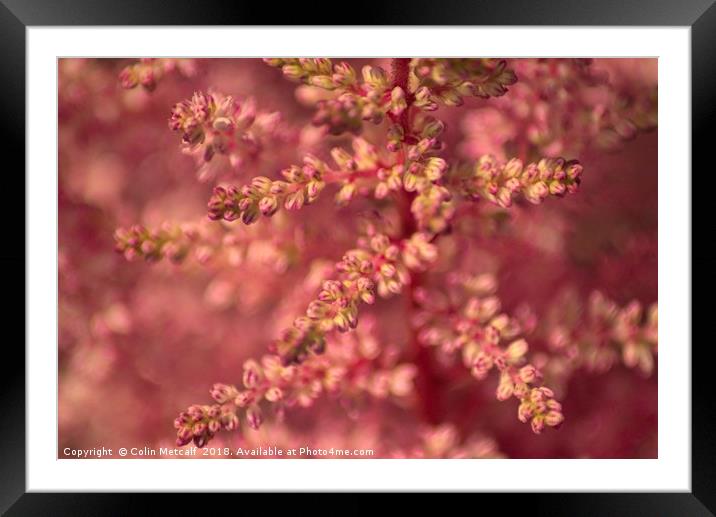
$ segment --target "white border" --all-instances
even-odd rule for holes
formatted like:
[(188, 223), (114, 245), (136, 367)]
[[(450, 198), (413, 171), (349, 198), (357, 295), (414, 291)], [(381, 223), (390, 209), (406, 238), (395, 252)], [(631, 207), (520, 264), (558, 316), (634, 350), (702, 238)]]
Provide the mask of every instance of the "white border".
[[(304, 489), (550, 491), (554, 490), (583, 491), (690, 491), (690, 359), (691, 355), (690, 310), (690, 28), (596, 28), (592, 27), (546, 28), (278, 28), (96, 28), (32, 27), (27, 29), (27, 189), (29, 193), (27, 209), (27, 487), (28, 491), (217, 490)], [(177, 460), (57, 460), (56, 423), (57, 405), (56, 334), (57, 240), (56, 149), (57, 80), (56, 61), (58, 56), (363, 56), (562, 56), (567, 53), (571, 56), (659, 56), (659, 302), (660, 306), (659, 395), (659, 460), (253, 460), (246, 464), (230, 460), (191, 461)]]

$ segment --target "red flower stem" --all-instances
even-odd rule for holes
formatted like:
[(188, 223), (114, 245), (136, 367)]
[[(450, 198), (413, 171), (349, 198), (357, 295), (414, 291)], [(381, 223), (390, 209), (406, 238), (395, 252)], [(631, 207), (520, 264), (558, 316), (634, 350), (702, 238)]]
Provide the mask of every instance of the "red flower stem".
[[(441, 417), (439, 403), (439, 382), (434, 366), (431, 350), (419, 343), (416, 329), (412, 325), (412, 315), (418, 308), (413, 291), (423, 283), (423, 277), (421, 273), (412, 272), (410, 282), (406, 289), (406, 317), (410, 339), (410, 348), (417, 369), (416, 388), (422, 420), (432, 425), (439, 424)], [(400, 123), (406, 136), (410, 134), (410, 115), (411, 107), (414, 97), (408, 90), (408, 83), (410, 58), (394, 58), (391, 65), (393, 87), (401, 87), (406, 95), (407, 108), (403, 112), (394, 122)], [(416, 194), (403, 191), (400, 196), (403, 237), (408, 238), (418, 229), (410, 208)], [(401, 153), (401, 163), (405, 163), (405, 149)]]
[[(416, 388), (422, 420), (432, 425), (437, 425), (441, 421), (440, 398), (440, 382), (436, 371), (431, 349), (421, 344), (418, 339), (418, 333), (412, 324), (413, 315), (419, 308), (414, 296), (415, 289), (421, 286), (424, 281), (424, 274), (417, 272), (411, 272), (410, 282), (406, 287), (405, 297), (406, 301), (406, 320), (408, 327), (408, 333), (410, 341), (410, 351), (417, 369)], [(416, 229), (415, 221), (410, 211), (410, 207), (414, 194), (403, 192), (401, 199), (403, 207), (402, 216), (404, 235), (408, 238)]]
[(323, 175), (323, 180), (327, 183), (333, 183), (347, 180), (352, 181), (363, 178), (372, 178), (376, 176), (378, 169), (386, 166), (379, 164), (378, 168), (352, 171), (343, 171), (327, 170)]
[(394, 122), (400, 123), (405, 135), (409, 135), (409, 117), (410, 107), (414, 99), (414, 95), (409, 91), (408, 87), (410, 58), (394, 58), (391, 63), (391, 67), (393, 83), (393, 88), (400, 87), (405, 92), (407, 107)]

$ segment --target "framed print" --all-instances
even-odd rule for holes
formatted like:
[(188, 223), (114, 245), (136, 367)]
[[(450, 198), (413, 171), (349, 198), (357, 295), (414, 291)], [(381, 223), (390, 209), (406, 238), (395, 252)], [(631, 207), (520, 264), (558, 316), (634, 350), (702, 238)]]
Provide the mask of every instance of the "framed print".
[(290, 9), (276, 13), (248, 3), (231, 11), (179, 1), (170, 7), (88, 2), (5, 2), (1, 8), (4, 44), (6, 143), (26, 173), (4, 207), (14, 219), (2, 257), (14, 282), (24, 270), (24, 304), (9, 304), (9, 321), (25, 320), (24, 347), (8, 342), (2, 452), (2, 509), (10, 515), (134, 514), (148, 491), (184, 506), (180, 492), (478, 492), (544, 515), (713, 515), (713, 408), (707, 395), (708, 347), (692, 339), (692, 222), (692, 168), (704, 167), (707, 122), (713, 117), (714, 74), (711, 57), (716, 10), (710, 2), (580, 3), (481, 2), (452, 9), (429, 2), (394, 3), (337, 23)]

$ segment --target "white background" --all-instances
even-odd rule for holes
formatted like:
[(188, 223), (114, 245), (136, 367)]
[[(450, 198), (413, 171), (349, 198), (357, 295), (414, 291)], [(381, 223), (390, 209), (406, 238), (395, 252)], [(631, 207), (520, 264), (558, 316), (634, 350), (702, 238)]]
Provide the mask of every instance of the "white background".
[[(141, 490), (373, 489), (518, 491), (582, 490), (625, 491), (690, 490), (691, 411), (690, 382), (690, 176), (690, 28), (682, 28), (350, 28), (58, 28), (36, 27), (27, 29), (27, 193), (27, 260), (27, 491), (80, 490), (86, 491)], [(659, 57), (659, 66), (659, 362), (659, 459), (643, 460), (252, 460), (245, 462), (233, 460), (57, 460), (57, 189), (57, 57), (164, 56), (260, 57), (309, 56), (421, 56), (566, 57)]]

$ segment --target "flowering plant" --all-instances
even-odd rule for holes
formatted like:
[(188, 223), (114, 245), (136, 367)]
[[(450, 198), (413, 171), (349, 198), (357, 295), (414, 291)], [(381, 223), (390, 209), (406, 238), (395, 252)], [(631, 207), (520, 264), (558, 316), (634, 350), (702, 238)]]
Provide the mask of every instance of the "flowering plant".
[[(187, 92), (171, 108), (166, 136), (124, 134), (105, 141), (90, 163), (111, 185), (93, 183), (68, 154), (61, 157), (61, 218), (82, 218), (72, 199), (84, 197), (90, 210), (111, 207), (119, 221), (138, 214), (143, 223), (120, 224), (114, 233), (115, 248), (126, 260), (152, 262), (152, 272), (114, 264), (118, 275), (135, 274), (148, 285), (131, 289), (134, 306), (107, 295), (102, 311), (92, 310), (92, 288), (69, 245), (79, 237), (68, 232), (60, 243), (61, 338), (71, 370), (106, 368), (126, 357), (147, 383), (160, 386), (181, 373), (180, 386), (217, 372), (207, 398), (185, 408), (174, 420), (177, 446), (274, 443), (289, 447), (308, 439), (348, 447), (371, 447), (384, 457), (454, 457), (650, 455), (655, 432), (655, 375), (658, 338), (655, 293), (655, 216), (648, 203), (638, 210), (639, 180), (613, 180), (604, 161), (647, 139), (656, 125), (656, 84), (647, 59), (627, 72), (621, 60), (400, 58), (366, 62), (317, 58), (272, 58), (259, 61), (148, 59), (123, 65), (112, 90), (109, 66), (93, 61), (62, 60), (60, 71), (61, 138), (67, 149), (117, 123), (142, 125), (170, 93)], [(641, 397), (626, 394), (622, 406), (642, 411), (632, 442), (611, 443), (621, 426), (602, 413), (604, 399), (583, 391), (642, 387)], [(64, 409), (71, 415), (77, 399), (74, 373), (65, 377)], [(606, 440), (578, 436), (592, 420), (609, 427)], [(143, 213), (122, 208), (121, 191), (140, 197)], [(132, 173), (120, 155), (138, 151), (145, 157)], [(180, 149), (152, 155), (172, 132)], [(135, 336), (163, 341), (141, 354)], [(205, 193), (206, 213), (193, 216), (197, 193)], [(74, 323), (88, 310), (93, 313), (89, 332)], [(259, 99), (243, 96), (240, 90), (271, 90)], [(90, 108), (77, 106), (82, 92), (90, 91)], [(223, 364), (209, 369), (201, 361), (210, 355)], [(224, 84), (198, 88), (204, 77)], [(144, 415), (153, 422), (171, 407)], [(186, 168), (193, 167), (198, 185), (187, 179)], [(170, 398), (201, 397), (192, 390)], [(162, 368), (157, 353), (171, 357)], [(262, 66), (253, 81), (243, 77)], [(523, 435), (520, 422), (534, 435)]]

